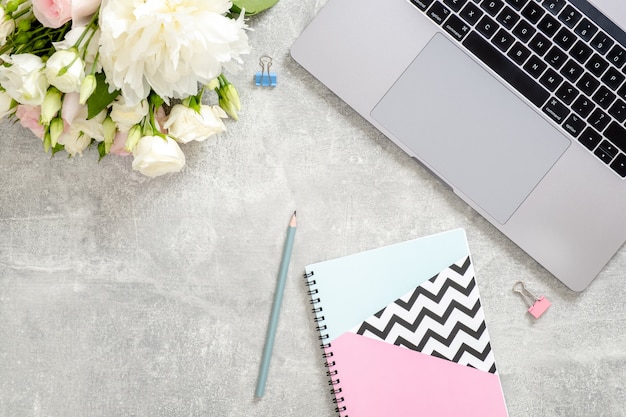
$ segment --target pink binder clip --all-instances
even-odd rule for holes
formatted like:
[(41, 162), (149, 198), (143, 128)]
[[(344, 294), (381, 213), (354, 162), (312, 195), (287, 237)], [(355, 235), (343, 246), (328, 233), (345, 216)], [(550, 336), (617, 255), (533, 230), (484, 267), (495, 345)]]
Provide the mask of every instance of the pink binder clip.
[(527, 289), (523, 281), (519, 281), (514, 284), (513, 289), (514, 292), (518, 292), (524, 299), (529, 306), (528, 312), (534, 317), (538, 319), (551, 306), (551, 302), (543, 296), (539, 297), (536, 296)]

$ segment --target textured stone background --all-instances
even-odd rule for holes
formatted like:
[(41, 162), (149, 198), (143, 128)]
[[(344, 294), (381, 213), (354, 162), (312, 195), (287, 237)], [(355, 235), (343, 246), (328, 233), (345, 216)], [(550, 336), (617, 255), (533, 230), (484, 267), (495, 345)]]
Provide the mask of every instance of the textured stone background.
[[(260, 416), (329, 417), (334, 414), (301, 274), (307, 264), (458, 227), (467, 231), (500, 374), (511, 417), (546, 416), (583, 417), (626, 416), (626, 342), (626, 250), (621, 250), (587, 291), (579, 295), (567, 289), (310, 76), (288, 57), (290, 44), (322, 6), (325, 0), (281, 0), (273, 9), (250, 20), (252, 52), (240, 74), (229, 78), (238, 86), (245, 107), (238, 123), (228, 123), (228, 131), (215, 140), (184, 146), (188, 164), (180, 174), (150, 180), (130, 170), (130, 159), (111, 157), (98, 163), (95, 149), (73, 159), (45, 155), (37, 139), (18, 125), (1, 123), (0, 174), (0, 417), (162, 416)], [(299, 225), (265, 398), (257, 402), (253, 396), (286, 226), (292, 210), (298, 210)], [(524, 301), (510, 290), (517, 279), (524, 279), (531, 289), (552, 299), (553, 307), (537, 322), (525, 313)], [(256, 88), (251, 81), (262, 54), (272, 55), (280, 84), (274, 89)]]

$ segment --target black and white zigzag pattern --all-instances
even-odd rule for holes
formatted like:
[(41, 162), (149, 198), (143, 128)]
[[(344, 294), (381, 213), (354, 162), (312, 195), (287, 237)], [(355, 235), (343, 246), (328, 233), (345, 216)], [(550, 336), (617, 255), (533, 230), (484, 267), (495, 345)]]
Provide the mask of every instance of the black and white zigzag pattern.
[(461, 262), (452, 265), (417, 288), (383, 309), (354, 329), (353, 332), (376, 339), (489, 372), (496, 373), (495, 361), (493, 355), (470, 259), (469, 256)]

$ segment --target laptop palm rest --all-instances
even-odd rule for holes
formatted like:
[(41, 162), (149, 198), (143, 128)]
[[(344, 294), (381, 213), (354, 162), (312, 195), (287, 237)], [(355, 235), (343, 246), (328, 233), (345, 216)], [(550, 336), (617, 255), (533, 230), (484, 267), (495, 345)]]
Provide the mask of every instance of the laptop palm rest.
[(436, 34), (371, 112), (371, 116), (417, 158), (454, 189), (461, 192), (500, 223), (504, 224), (570, 145), (570, 141), (560, 133), (493, 76), (442, 35)]

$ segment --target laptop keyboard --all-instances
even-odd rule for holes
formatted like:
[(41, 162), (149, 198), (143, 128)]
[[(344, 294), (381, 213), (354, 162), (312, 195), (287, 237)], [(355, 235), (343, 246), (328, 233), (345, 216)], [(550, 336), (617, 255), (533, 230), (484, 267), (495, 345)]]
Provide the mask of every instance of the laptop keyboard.
[(626, 34), (585, 2), (562, 0), (409, 0), (420, 10), (508, 83), (529, 101), (622, 178), (626, 176)]

